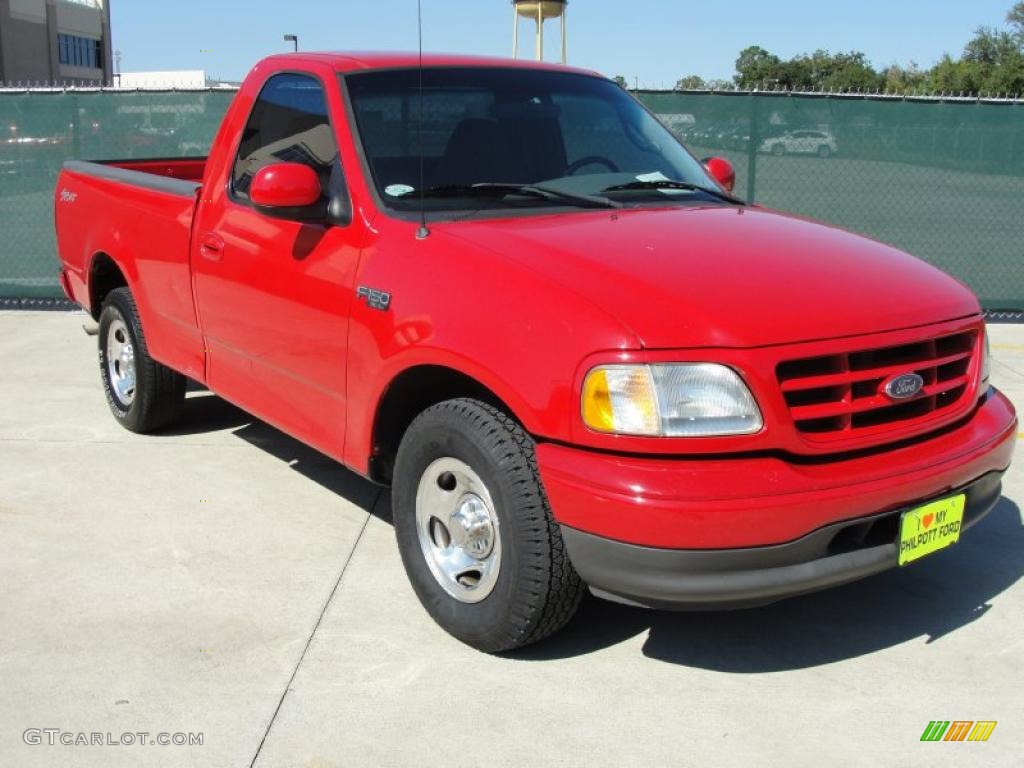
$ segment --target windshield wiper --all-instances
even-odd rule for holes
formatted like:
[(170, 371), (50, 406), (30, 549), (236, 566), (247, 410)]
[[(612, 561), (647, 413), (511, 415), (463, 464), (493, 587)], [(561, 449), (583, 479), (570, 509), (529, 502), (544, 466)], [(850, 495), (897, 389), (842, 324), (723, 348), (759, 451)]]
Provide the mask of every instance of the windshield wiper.
[(611, 186), (602, 190), (602, 194), (623, 191), (656, 190), (668, 189), (673, 190), (699, 191), (729, 202), (740, 204), (745, 204), (742, 200), (720, 190), (688, 182), (665, 179), (661, 180), (639, 180)]
[(571, 193), (537, 185), (490, 182), (467, 185), (442, 185), (427, 188), (420, 193), (411, 192), (403, 196), (409, 199), (422, 195), (424, 197), (450, 197), (473, 196), (502, 197), (513, 194), (519, 194), (544, 200), (591, 208), (621, 208), (622, 204), (605, 197)]

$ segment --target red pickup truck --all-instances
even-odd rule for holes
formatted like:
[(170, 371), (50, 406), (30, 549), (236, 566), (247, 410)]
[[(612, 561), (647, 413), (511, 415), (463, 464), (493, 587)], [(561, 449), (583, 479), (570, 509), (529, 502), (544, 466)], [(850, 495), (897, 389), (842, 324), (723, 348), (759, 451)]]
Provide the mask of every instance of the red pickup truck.
[(912, 562), (953, 543), (995, 505), (1015, 442), (1016, 417), (1010, 402), (990, 385), (986, 330), (976, 298), (962, 284), (907, 254), (834, 228), (747, 204), (731, 195), (732, 168), (723, 160), (698, 161), (637, 101), (605, 77), (564, 67), (479, 58), (392, 54), (297, 54), (267, 58), (253, 69), (227, 113), (208, 158), (67, 164), (56, 187), (56, 225), (64, 291), (98, 320), (101, 379), (114, 417), (130, 431), (158, 431), (182, 412), (187, 377), (377, 482), (391, 484), (397, 540), (409, 578), (424, 607), (444, 629), (474, 647), (495, 653), (539, 640), (569, 622), (585, 586), (602, 597), (654, 608), (743, 607), (835, 585)]

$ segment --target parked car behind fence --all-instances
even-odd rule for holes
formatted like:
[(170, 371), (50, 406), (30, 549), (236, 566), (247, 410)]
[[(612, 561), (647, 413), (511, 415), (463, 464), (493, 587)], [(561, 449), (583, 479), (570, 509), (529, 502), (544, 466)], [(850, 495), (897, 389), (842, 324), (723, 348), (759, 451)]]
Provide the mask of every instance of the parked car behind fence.
[(787, 132), (779, 136), (768, 138), (761, 144), (760, 151), (778, 156), (783, 156), (787, 154), (814, 154), (827, 159), (838, 152), (836, 139), (829, 132), (813, 130), (800, 130)]

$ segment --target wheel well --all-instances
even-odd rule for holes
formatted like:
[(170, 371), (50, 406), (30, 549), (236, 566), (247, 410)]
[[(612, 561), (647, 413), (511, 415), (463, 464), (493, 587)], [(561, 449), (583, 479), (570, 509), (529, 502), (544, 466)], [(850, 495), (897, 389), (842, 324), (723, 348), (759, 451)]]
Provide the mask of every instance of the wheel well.
[(120, 287), (127, 287), (128, 283), (120, 269), (111, 257), (104, 253), (99, 253), (92, 259), (88, 281), (91, 313), (94, 319), (98, 319), (102, 308), (102, 304), (108, 294), (113, 290)]
[(511, 418), (516, 418), (511, 409), (494, 393), (478, 381), (462, 373), (446, 367), (425, 365), (405, 370), (390, 383), (378, 406), (374, 422), (370, 473), (374, 481), (390, 483), (399, 444), (409, 425), (424, 410), (437, 403), (456, 398), (473, 398), (498, 408)]

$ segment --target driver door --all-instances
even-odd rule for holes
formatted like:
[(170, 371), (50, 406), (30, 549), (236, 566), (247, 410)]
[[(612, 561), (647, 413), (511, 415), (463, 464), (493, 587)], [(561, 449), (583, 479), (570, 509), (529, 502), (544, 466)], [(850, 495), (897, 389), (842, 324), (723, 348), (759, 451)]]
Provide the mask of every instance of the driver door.
[(347, 333), (359, 248), (357, 227), (295, 221), (265, 215), (250, 205), (247, 192), (252, 176), (266, 164), (285, 161), (307, 164), (318, 173), (325, 195), (337, 186), (342, 171), (323, 82), (311, 74), (283, 73), (270, 77), (261, 90), (246, 123), (227, 183), (212, 191), (213, 199), (203, 202), (194, 231), (192, 261), (197, 304), (207, 349), (207, 380), (212, 390), (256, 415), (333, 456), (341, 457), (346, 414)]

